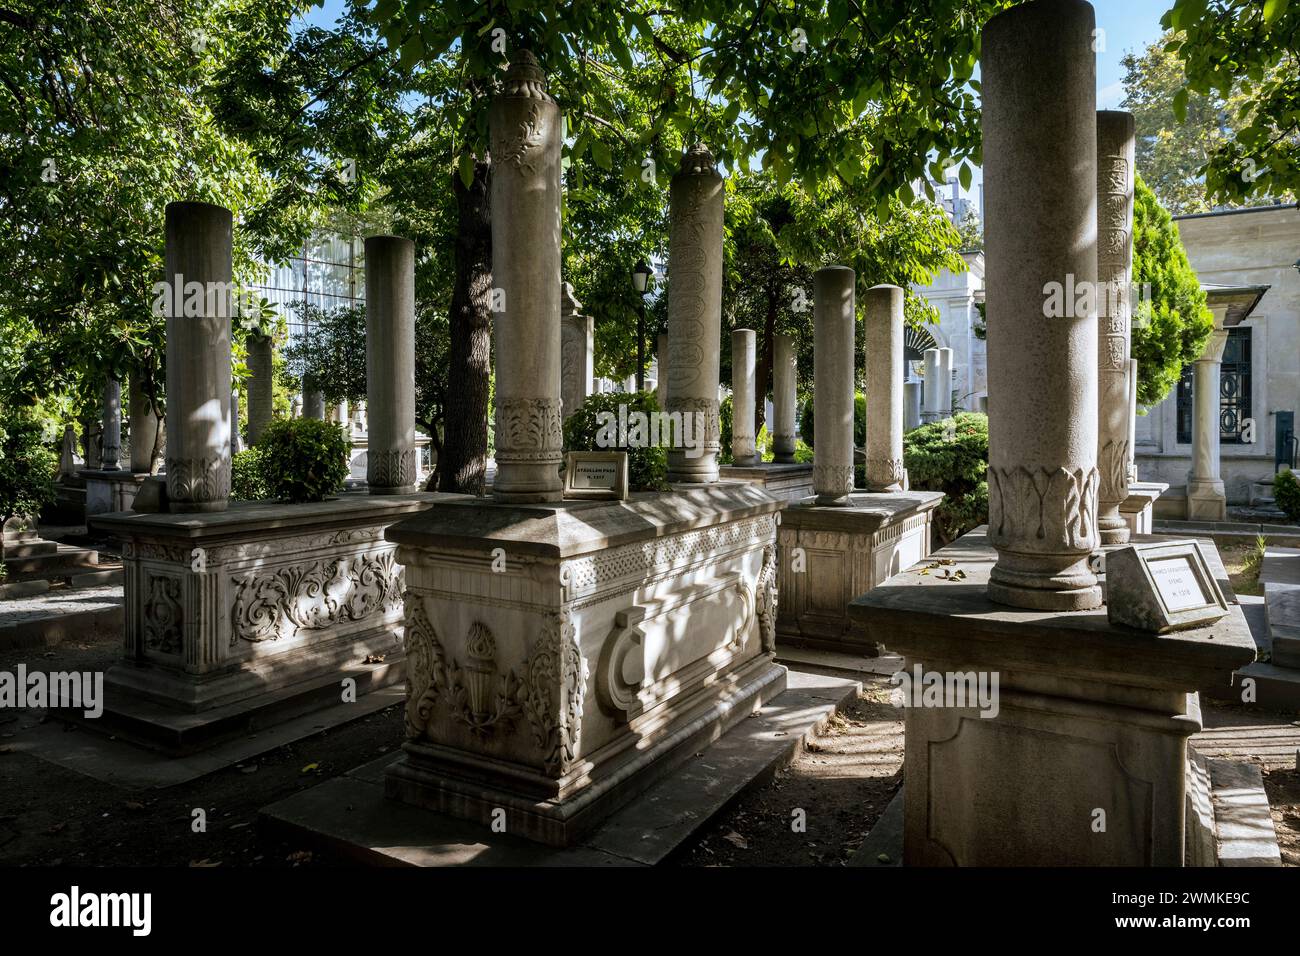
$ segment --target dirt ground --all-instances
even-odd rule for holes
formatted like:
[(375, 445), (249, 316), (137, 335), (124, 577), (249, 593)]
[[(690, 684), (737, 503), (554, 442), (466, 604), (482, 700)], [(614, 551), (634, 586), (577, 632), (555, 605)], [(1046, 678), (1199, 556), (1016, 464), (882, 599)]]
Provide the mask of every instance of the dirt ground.
[(1272, 814), (1284, 866), (1300, 866), (1300, 769), (1275, 769), (1264, 773), (1264, 784)]

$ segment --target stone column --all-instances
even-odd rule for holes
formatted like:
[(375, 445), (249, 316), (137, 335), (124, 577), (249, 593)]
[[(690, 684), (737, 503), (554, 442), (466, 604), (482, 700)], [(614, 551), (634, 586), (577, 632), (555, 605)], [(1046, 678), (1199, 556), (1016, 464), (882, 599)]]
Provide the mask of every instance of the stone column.
[(144, 389), (137, 375), (133, 373), (129, 377), (130, 429), (130, 468), (135, 474), (153, 473), (155, 469), (154, 451), (162, 448), (162, 420), (154, 413)]
[(815, 271), (814, 278), (814, 454), (813, 485), (817, 505), (847, 506), (854, 486), (853, 445), (854, 405), (855, 271), (845, 266), (828, 266)]
[(778, 333), (775, 337), (773, 347), (773, 449), (775, 462), (786, 464), (795, 462), (796, 442), (797, 360), (793, 335)]
[(734, 464), (740, 466), (751, 466), (759, 463), (756, 446), (755, 422), (756, 358), (756, 336), (754, 330), (738, 329), (732, 332), (732, 362), (733, 396), (731, 448)]
[(989, 537), (999, 556), (989, 575), (988, 596), (999, 603), (1041, 610), (1081, 610), (1099, 606), (1103, 597), (1086, 559), (1097, 545), (1097, 313), (1053, 315), (1045, 290), (1096, 282), (1096, 151), (1094, 17), (1092, 6), (1082, 0), (1035, 0), (992, 18), (984, 30), (982, 57), (987, 286), (989, 429)]
[(1128, 359), (1128, 451), (1127, 478), (1129, 485), (1138, 481), (1136, 467), (1136, 430), (1138, 379), (1138, 361), (1134, 359)]
[[(167, 491), (172, 513), (225, 511), (230, 491), (230, 419), (229, 392), (231, 377), (230, 339), (232, 214), (222, 207), (199, 202), (173, 202), (166, 206), (166, 274), (174, 284), (171, 313), (167, 319)], [(185, 284), (199, 282), (206, 291), (200, 316), (187, 315), (179, 308)]]
[(271, 422), (273, 415), (273, 343), (270, 337), (250, 335), (247, 340), (247, 356), (246, 361), (250, 374), (247, 386), (248, 441), (251, 446), (256, 444), (266, 426)]
[(230, 394), (231, 450), (232, 456), (242, 451), (242, 442), (239, 427), (240, 408), (238, 390), (232, 389)]
[(102, 410), (102, 426), (101, 469), (108, 471), (120, 470), (121, 444), (121, 385), (119, 380), (111, 377), (106, 381), (102, 394), (103, 405)]
[(922, 382), (906, 382), (903, 386), (904, 432), (910, 431), (922, 424)]
[(594, 376), (594, 319), (580, 313), (581, 303), (575, 298), (572, 284), (564, 282), (561, 296), (561, 389), (562, 413), (566, 418), (578, 410), (585, 399), (591, 394)]
[(1221, 327), (1221, 313), (1215, 315), (1216, 325), (1201, 356), (1194, 362), (1192, 468), (1188, 478), (1187, 497), (1188, 520), (1226, 521), (1226, 494), (1220, 475), (1220, 380), (1221, 362), (1227, 338), (1227, 331)]
[(940, 349), (934, 348), (923, 351), (924, 372), (923, 402), (921, 416), (922, 423), (929, 423), (942, 418), (940, 401), (942, 393)]
[[(415, 245), (411, 240), (393, 236), (374, 236), (365, 238), (367, 409), (374, 412), (367, 438), (367, 481), (371, 495), (410, 493), (417, 488), (417, 467), (415, 439), (415, 310), (414, 275)], [(345, 429), (352, 430), (345, 411)]]
[(689, 426), (695, 448), (669, 450), (668, 459), (670, 481), (705, 484), (718, 478), (717, 454), (721, 446), (718, 407), (723, 239), (723, 184), (710, 151), (700, 143), (683, 154), (681, 169), (673, 177), (670, 189), (670, 237), (668, 299), (668, 331), (670, 343), (668, 412), (678, 412)]
[(1098, 528), (1101, 545), (1119, 545), (1129, 542), (1129, 529), (1119, 508), (1128, 495), (1130, 450), (1129, 351), (1131, 310), (1130, 291), (1134, 187), (1135, 129), (1132, 113), (1117, 111), (1099, 111), (1096, 122), (1097, 149), (1098, 353)]
[(324, 395), (320, 390), (312, 386), (309, 379), (304, 378), (303, 391), (302, 417), (317, 420), (325, 420), (326, 414)]
[(867, 291), (864, 300), (866, 391), (865, 479), (867, 490), (874, 492), (900, 492), (904, 486), (903, 445), (903, 405), (904, 297), (902, 288), (892, 285), (877, 285)]
[(938, 418), (942, 419), (951, 417), (953, 413), (952, 399), (953, 385), (953, 350), (947, 347), (938, 349), (938, 380), (939, 388), (936, 398)]
[(61, 442), (59, 462), (59, 480), (64, 480), (76, 477), (77, 469), (75, 461), (75, 452), (77, 444), (76, 430), (72, 425), (65, 425)]
[(656, 387), (656, 398), (661, 409), (665, 409), (668, 396), (669, 342), (667, 333), (658, 335), (656, 356), (658, 377)]
[[(494, 283), (504, 294), (504, 308), (494, 314), (493, 344), (496, 362), (496, 475), (492, 493), (499, 501), (520, 502), (555, 501), (562, 497), (561, 323), (560, 184), (561, 120), (559, 108), (545, 90), (545, 76), (530, 53), (521, 50), (510, 65), (501, 94), (494, 99), (489, 112), (493, 163), (491, 194)], [(372, 428), (380, 417), (376, 408)]]

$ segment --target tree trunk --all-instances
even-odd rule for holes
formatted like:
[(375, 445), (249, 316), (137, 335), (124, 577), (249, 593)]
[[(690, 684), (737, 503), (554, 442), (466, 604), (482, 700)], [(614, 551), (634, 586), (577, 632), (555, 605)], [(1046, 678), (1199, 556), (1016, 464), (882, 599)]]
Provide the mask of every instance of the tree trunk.
[(467, 190), (458, 172), (452, 172), (452, 183), (458, 211), (458, 230), (454, 256), (455, 272), (450, 317), (450, 360), (443, 446), (437, 466), (438, 491), (483, 494), (486, 474), (487, 430), (491, 352), (491, 273), (490, 160), (476, 162), (472, 184)]

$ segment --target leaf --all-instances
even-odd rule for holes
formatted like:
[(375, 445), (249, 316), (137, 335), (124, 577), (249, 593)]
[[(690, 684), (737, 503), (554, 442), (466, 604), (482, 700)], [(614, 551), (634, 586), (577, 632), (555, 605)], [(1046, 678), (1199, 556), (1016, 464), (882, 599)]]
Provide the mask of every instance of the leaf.
[(612, 168), (612, 159), (610, 150), (607, 144), (600, 140), (593, 138), (591, 142), (591, 148), (592, 158), (601, 169), (608, 170)]
[(300, 773), (304, 774), (316, 772), (319, 770), (319, 763), (312, 762), (301, 769)]
[(1288, 0), (1265, 0), (1263, 10), (1263, 16), (1266, 23), (1271, 25), (1285, 12), (1288, 6)]
[(963, 190), (969, 190), (971, 186), (972, 176), (972, 170), (969, 162), (963, 161), (959, 169), (959, 178), (960, 184)]
[(1175, 94), (1172, 101), (1172, 106), (1175, 117), (1180, 124), (1186, 122), (1186, 118), (1188, 95), (1187, 87), (1181, 87)]
[(467, 190), (471, 188), (473, 183), (475, 162), (472, 154), (467, 151), (461, 153), (458, 162), (458, 170), (462, 183)]

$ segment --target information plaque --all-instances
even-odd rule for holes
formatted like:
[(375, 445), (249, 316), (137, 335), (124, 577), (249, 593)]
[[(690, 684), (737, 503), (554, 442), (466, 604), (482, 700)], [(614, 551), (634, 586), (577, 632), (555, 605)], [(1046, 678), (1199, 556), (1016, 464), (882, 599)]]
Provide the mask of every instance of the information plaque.
[(1208, 625), (1227, 614), (1227, 605), (1198, 541), (1182, 541), (1132, 545), (1106, 552), (1105, 564), (1107, 616), (1111, 622), (1153, 633), (1160, 633)]
[(564, 498), (583, 500), (622, 500), (628, 497), (628, 464), (626, 452), (603, 452), (581, 451), (568, 453), (566, 457)]

